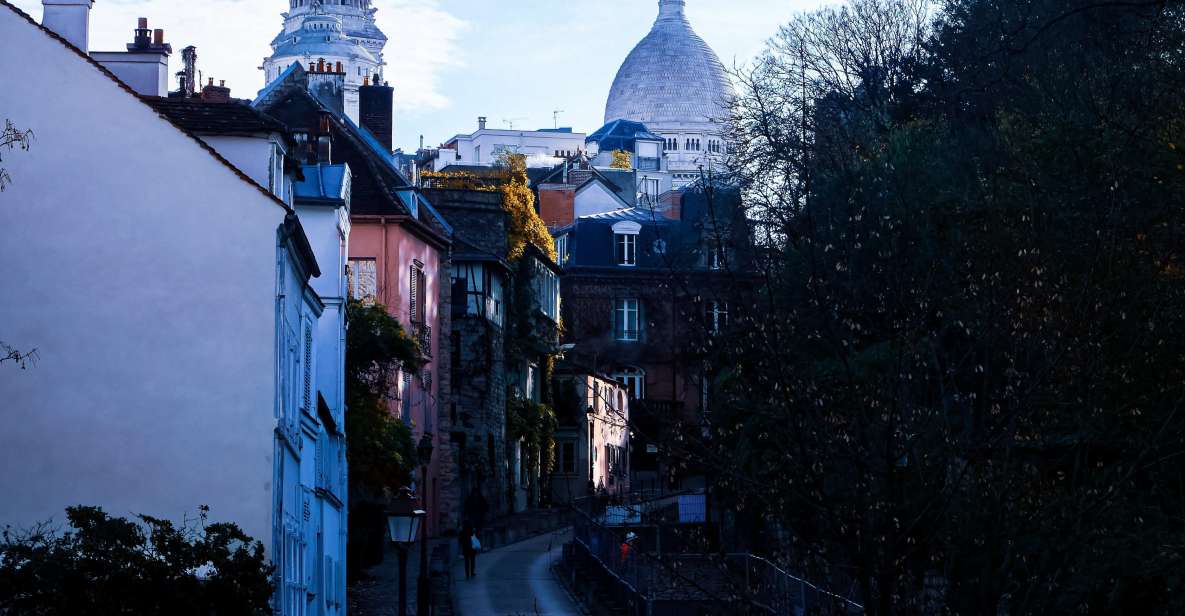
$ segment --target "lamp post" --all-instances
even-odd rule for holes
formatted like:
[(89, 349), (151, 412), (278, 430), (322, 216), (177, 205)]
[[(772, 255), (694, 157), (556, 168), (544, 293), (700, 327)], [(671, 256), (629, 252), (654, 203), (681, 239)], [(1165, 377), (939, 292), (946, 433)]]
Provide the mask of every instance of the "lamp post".
[(408, 547), (415, 542), (426, 514), (423, 510), (415, 509), (415, 499), (410, 489), (405, 487), (401, 489), (392, 507), (387, 514), (388, 528), (391, 540), (395, 545), (398, 551), (400, 568), (399, 581), (399, 616), (407, 616), (406, 599), (406, 576)]
[[(428, 574), (428, 544), (427, 529), (425, 529), (421, 545), (420, 564), (417, 593), (417, 616), (430, 616), (430, 586)], [(433, 451), (433, 437), (426, 432), (421, 439), (417, 449), (418, 456), (421, 466), (421, 479), (420, 484), (421, 503), (426, 509), (426, 500), (428, 496), (428, 468)]]

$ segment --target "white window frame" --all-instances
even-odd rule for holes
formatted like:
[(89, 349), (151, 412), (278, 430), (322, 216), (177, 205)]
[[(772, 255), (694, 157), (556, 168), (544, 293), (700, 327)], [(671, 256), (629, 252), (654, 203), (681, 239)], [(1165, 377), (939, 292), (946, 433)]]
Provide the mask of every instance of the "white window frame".
[(557, 262), (561, 267), (566, 265), (569, 259), (568, 248), (568, 234), (563, 234), (555, 238), (555, 244), (557, 252)]
[(615, 235), (615, 256), (617, 265), (623, 267), (636, 267), (637, 263), (637, 234), (623, 234), (619, 233)]
[[(640, 301), (636, 298), (621, 298), (615, 300), (614, 313), (614, 330), (615, 339), (620, 342), (638, 342), (640, 338), (641, 319), (640, 314)], [(621, 327), (617, 328), (620, 322)], [(632, 323), (633, 327), (629, 327)]]
[(641, 224), (633, 221), (624, 221), (613, 225), (614, 239), (614, 259), (617, 265), (623, 267), (636, 267), (638, 255), (637, 251), (638, 241), (641, 230)]

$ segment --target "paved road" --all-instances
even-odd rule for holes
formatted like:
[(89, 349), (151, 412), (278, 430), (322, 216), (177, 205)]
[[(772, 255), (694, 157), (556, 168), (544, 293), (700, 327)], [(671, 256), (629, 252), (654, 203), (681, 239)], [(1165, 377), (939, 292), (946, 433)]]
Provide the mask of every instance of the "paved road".
[(554, 579), (549, 566), (561, 556), (563, 543), (572, 539), (570, 531), (550, 534), (478, 555), (477, 576), (474, 580), (465, 580), (463, 560), (458, 559), (452, 573), (454, 581), (454, 605), (458, 614), (465, 616), (580, 616), (580, 612), (564, 590)]

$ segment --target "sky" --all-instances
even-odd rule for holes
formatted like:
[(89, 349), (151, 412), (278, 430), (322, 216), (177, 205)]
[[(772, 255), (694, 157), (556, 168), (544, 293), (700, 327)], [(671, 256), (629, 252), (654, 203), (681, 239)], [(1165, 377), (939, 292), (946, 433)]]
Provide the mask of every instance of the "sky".
[[(395, 90), (395, 145), (406, 150), (416, 150), (421, 134), (429, 147), (456, 135), (477, 130), (477, 116), (488, 116), (490, 128), (532, 129), (553, 127), (558, 113), (558, 125), (589, 133), (601, 127), (607, 94), (620, 63), (650, 28), (658, 12), (658, 0), (375, 0), (378, 23), (391, 40), (385, 50), (386, 76)], [(198, 67), (204, 77), (225, 80), (236, 98), (252, 98), (263, 85), (262, 61), (270, 52), (269, 42), (280, 30), (288, 0), (96, 0), (92, 13), (91, 50), (123, 50), (131, 40), (137, 17), (149, 17), (149, 28), (163, 28), (176, 53), (170, 60), (172, 73), (180, 70), (180, 50), (190, 44), (198, 48)], [(795, 15), (822, 6), (822, 0), (687, 0), (687, 15), (696, 31), (714, 48), (726, 67), (744, 64), (759, 54), (776, 29)], [(41, 0), (9, 0), (40, 21)]]

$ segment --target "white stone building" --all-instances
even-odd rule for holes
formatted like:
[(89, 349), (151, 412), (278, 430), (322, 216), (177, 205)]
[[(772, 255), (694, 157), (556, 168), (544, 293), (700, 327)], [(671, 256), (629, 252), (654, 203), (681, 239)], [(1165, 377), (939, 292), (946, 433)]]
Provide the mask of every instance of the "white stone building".
[(503, 152), (526, 155), (528, 167), (552, 167), (567, 158), (576, 156), (584, 151), (586, 135), (567, 128), (533, 130), (529, 131), (487, 128), (487, 118), (481, 117), (478, 121), (478, 130), (469, 134), (459, 134), (448, 140), (437, 150), (433, 151), (430, 160), (432, 171), (440, 171), (450, 166), (491, 166), (497, 163)]
[(606, 103), (605, 123), (609, 124), (615, 120), (629, 120), (642, 123), (651, 132), (663, 137), (667, 165), (677, 188), (698, 179), (700, 170), (720, 165), (726, 148), (723, 136), (723, 123), (728, 117), (728, 103), (734, 92), (724, 67), (711, 47), (693, 30), (684, 13), (685, 0), (660, 0), (658, 17), (651, 30), (626, 58), (615, 78)]
[(366, 83), (384, 82), (383, 76), (385, 64), (383, 54), (388, 38), (377, 26), (371, 0), (289, 0), (290, 10), (282, 14), (284, 21), (283, 29), (272, 41), (273, 54), (263, 61), (264, 84), (273, 82), (294, 63), (301, 63), (306, 69), (323, 61), (334, 68), (340, 64), (345, 76), (345, 112), (355, 123), (359, 122), (359, 88)]
[[(26, 58), (5, 74), (18, 87), (0, 88), (0, 108), (8, 119), (35, 132), (32, 150), (4, 159), (14, 181), (0, 197), (0, 283), (10, 301), (0, 302), (0, 339), (18, 349), (37, 351), (37, 362), (26, 371), (0, 365), (0, 392), (7, 426), (0, 436), (0, 525), (24, 527), (62, 515), (67, 505), (96, 505), (119, 517), (142, 513), (177, 521), (209, 504), (214, 521), (232, 521), (264, 544), (277, 568), (275, 606), (279, 614), (340, 614), (345, 612), (345, 515), (343, 270), (349, 231), (349, 175), (347, 169), (317, 170), (315, 191), (301, 181), (283, 125), (225, 96), (224, 88), (208, 87), (216, 100), (155, 98), (167, 86), (152, 62), (128, 62), (116, 52), (88, 54), (90, 0), (44, 0), (44, 28), (7, 3), (0, 2), (0, 50)], [(132, 57), (149, 52), (133, 42)]]

